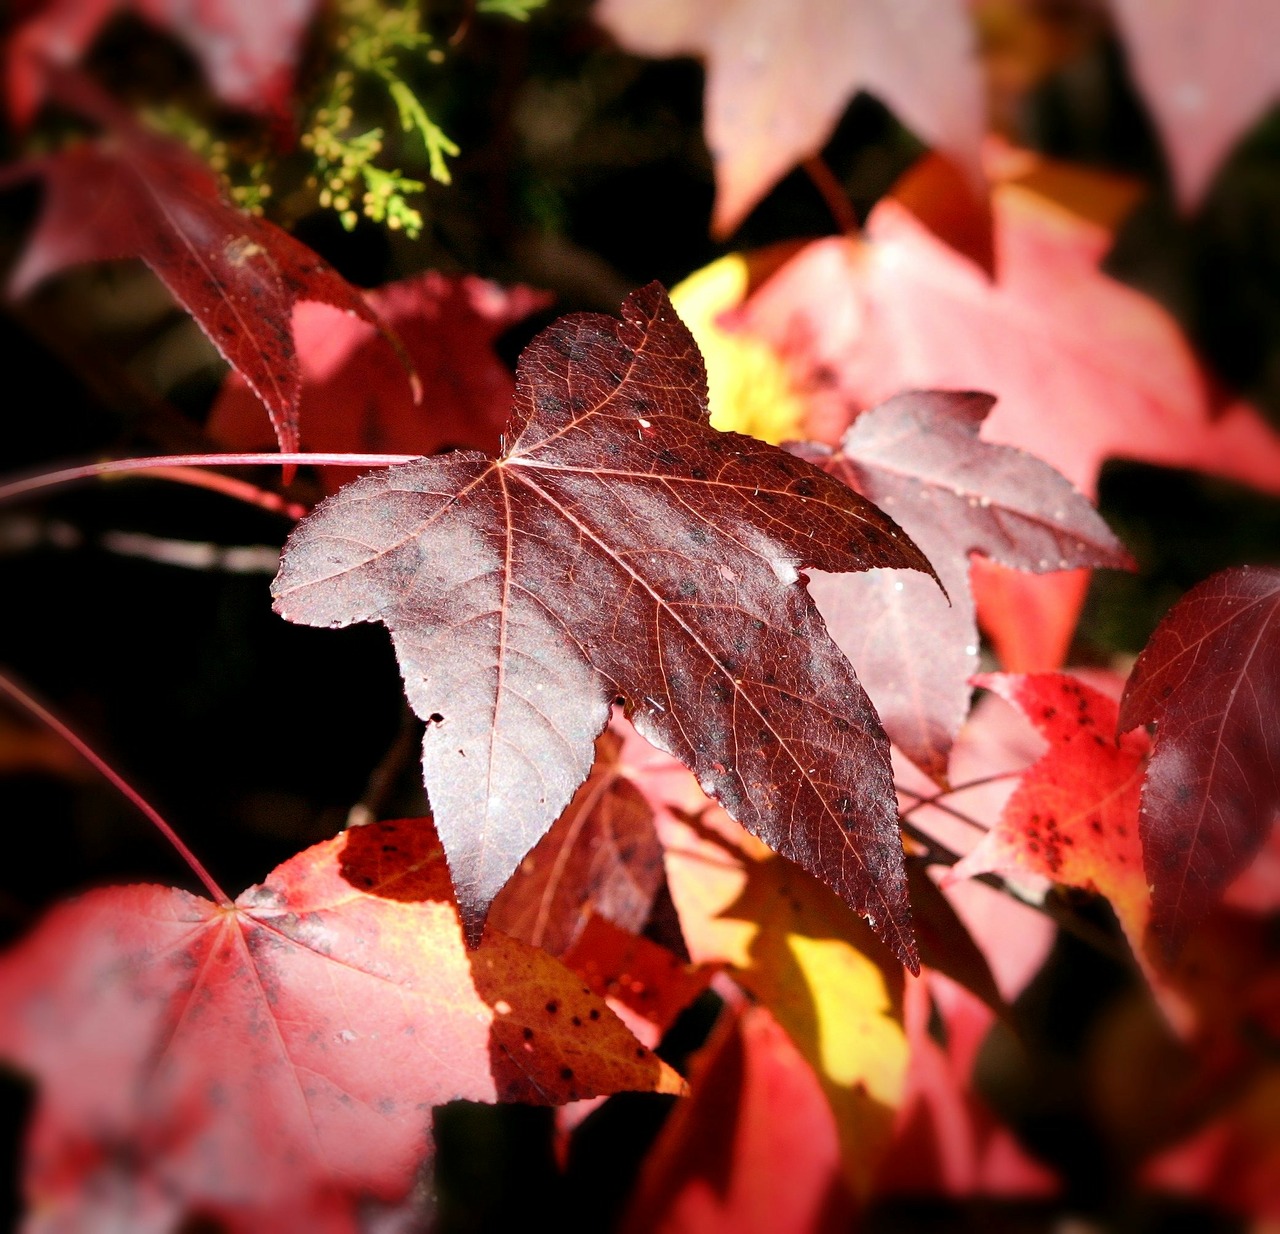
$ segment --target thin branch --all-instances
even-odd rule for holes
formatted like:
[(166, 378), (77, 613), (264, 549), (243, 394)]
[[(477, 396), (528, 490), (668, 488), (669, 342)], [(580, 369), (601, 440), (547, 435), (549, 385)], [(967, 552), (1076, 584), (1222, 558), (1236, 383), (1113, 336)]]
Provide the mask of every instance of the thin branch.
[(948, 795), (949, 790), (932, 795), (922, 795), (895, 782), (895, 791), (915, 799), (915, 803), (899, 815), (901, 820), (905, 820), (921, 806), (927, 804), (982, 832), (986, 832), (990, 829), (983, 823), (955, 807), (945, 802), (943, 798)]
[(401, 722), (393, 742), (370, 776), (358, 802), (351, 807), (347, 816), (345, 826), (350, 827), (374, 822), (379, 818), (401, 775), (413, 760), (421, 741), (420, 734), (421, 724), (407, 704), (402, 704)]
[(45, 724), (70, 745), (143, 814), (150, 820), (184, 860), (215, 901), (224, 908), (232, 906), (233, 902), (163, 816), (103, 758), (66, 724), (27, 693), (5, 674), (0, 671), (0, 690)]
[[(915, 803), (902, 813), (900, 817), (905, 818), (926, 806), (935, 805), (942, 809), (947, 809), (939, 804), (946, 797), (963, 791), (1023, 775), (1026, 768), (1017, 769), (988, 775), (942, 789), (930, 795), (923, 796), (902, 786), (894, 785), (897, 791), (916, 798)], [(957, 815), (973, 826), (984, 831), (988, 830), (987, 826), (971, 818)]]
[[(1057, 926), (1100, 953), (1122, 964), (1132, 962), (1132, 955), (1109, 934), (1081, 916), (1052, 892), (1041, 901), (1030, 900), (1019, 894), (1007, 880), (992, 871), (974, 876), (974, 881), (979, 881), (1015, 899), (1050, 919)], [(962, 857), (903, 815), (899, 817), (902, 830), (928, 850), (924, 860), (929, 864), (954, 867)], [(973, 826), (985, 830), (976, 820), (938, 801), (936, 807)], [(898, 790), (919, 799), (920, 795), (906, 789)]]
[(818, 191), (841, 232), (847, 236), (859, 232), (860, 224), (852, 202), (840, 182), (824, 159), (816, 154), (803, 160), (802, 167)]
[(158, 467), (146, 473), (151, 477), (219, 492), (229, 497), (296, 521), (304, 517), (311, 509), (305, 504), (291, 501), (279, 494), (234, 477), (187, 467)]
[(307, 453), (263, 453), (221, 453), (162, 456), (107, 460), (15, 479), (0, 485), (0, 502), (45, 489), (60, 487), (104, 476), (129, 473), (153, 473), (167, 479), (174, 479), (169, 473), (175, 469), (204, 468), (250, 465), (271, 466), (283, 464), (375, 468), (415, 461), (419, 456), (403, 454)]

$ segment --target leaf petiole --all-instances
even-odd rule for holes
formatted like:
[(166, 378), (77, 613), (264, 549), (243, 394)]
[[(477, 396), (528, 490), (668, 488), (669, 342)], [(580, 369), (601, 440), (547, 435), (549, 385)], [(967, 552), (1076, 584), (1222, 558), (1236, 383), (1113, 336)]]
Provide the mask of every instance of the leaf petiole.
[(192, 851), (159, 812), (102, 757), (70, 727), (25, 691), (4, 673), (0, 671), (0, 690), (48, 727), (71, 746), (143, 814), (151, 821), (183, 859), (217, 904), (225, 908), (232, 906), (233, 901), (217, 883)]
[[(239, 453), (176, 455), (107, 460), (15, 479), (0, 485), (0, 503), (31, 493), (109, 475), (136, 472), (150, 473), (164, 479), (178, 480), (177, 469), (281, 464), (378, 468), (412, 461), (418, 456), (403, 454), (329, 454), (302, 452), (284, 453), (263, 452), (259, 453)], [(272, 496), (228, 477), (222, 477), (225, 482), (207, 485), (243, 500), (250, 500), (257, 504), (266, 504), (259, 498)], [(281, 500), (279, 507), (267, 506), (293, 517), (300, 517), (299, 507)], [(199, 484), (195, 479), (182, 481)], [(250, 489), (259, 497), (250, 496)]]

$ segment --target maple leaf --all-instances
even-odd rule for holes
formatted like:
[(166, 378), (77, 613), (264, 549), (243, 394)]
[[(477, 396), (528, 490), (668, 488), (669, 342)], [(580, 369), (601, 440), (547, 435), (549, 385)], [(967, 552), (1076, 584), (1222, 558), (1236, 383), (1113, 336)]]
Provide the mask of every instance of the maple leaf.
[(424, 776), (470, 938), (475, 939), (493, 897), (590, 771), (592, 746), (619, 695), (641, 733), (682, 760), (748, 829), (829, 884), (857, 911), (871, 915), (897, 955), (915, 966), (887, 744), (865, 693), (825, 631), (799, 577), (802, 566), (840, 571), (890, 565), (928, 569), (927, 561), (886, 516), (824, 472), (771, 446), (708, 427), (704, 371), (695, 343), (656, 283), (624, 301), (623, 321), (592, 313), (563, 318), (533, 341), (519, 360), (510, 447), (497, 460), (467, 452), (413, 462), (362, 478), (323, 503), (290, 537), (273, 590), (277, 611), (291, 621), (329, 627), (379, 620), (390, 630), (412, 707), (428, 724), (423, 747)]
[(1235, 141), (1280, 97), (1280, 68), (1272, 51), (1280, 37), (1280, 10), (1266, 0), (1223, 0), (1209, 8), (1193, 0), (1164, 0), (1158, 5), (1145, 0), (1111, 0), (1124, 39), (1128, 63), (1162, 137), (1171, 166), (1177, 196), (1184, 207), (1194, 207)]
[(905, 389), (985, 390), (998, 400), (982, 428), (985, 439), (1025, 450), (1047, 461), (1090, 498), (1105, 458), (1125, 457), (1223, 475), (1273, 492), (1280, 491), (1280, 441), (1253, 409), (1239, 402), (1214, 414), (1205, 374), (1173, 319), (1150, 298), (1104, 275), (1098, 265), (1112, 242), (1111, 230), (1017, 183), (1003, 183), (992, 190), (999, 277), (994, 281), (940, 240), (893, 196), (880, 200), (868, 220), (866, 239), (831, 238), (812, 243), (759, 287), (734, 319), (738, 327), (771, 340), (792, 359), (800, 386), (835, 389), (852, 415)]
[(851, 97), (860, 88), (877, 95), (926, 141), (953, 155), (978, 180), (978, 152), (984, 125), (982, 86), (973, 50), (974, 32), (965, 0), (812, 0), (781, 6), (762, 0), (707, 7), (689, 5), (680, 0), (598, 0), (593, 16), (628, 50), (650, 56), (699, 55), (706, 61), (705, 132), (716, 170), (717, 191), (712, 227), (717, 236), (730, 233), (771, 186), (801, 160), (816, 153), (826, 142)]
[(477, 952), (465, 948), (442, 852), (428, 819), (361, 826), (297, 855), (225, 908), (177, 889), (149, 886), (103, 889), (55, 909), (31, 937), (0, 960), (0, 1054), (38, 1077), (40, 1093), (28, 1158), (27, 1194), (32, 1205), (73, 1214), (94, 1202), (122, 1162), (128, 1163), (129, 1194), (145, 1209), (150, 1188), (238, 1231), (354, 1230), (354, 1203), (363, 1195), (399, 1199), (429, 1146), (430, 1108), (457, 1098), (555, 1103), (619, 1089), (678, 1091), (679, 1078), (639, 1044), (571, 972), (541, 951), (492, 932)]
[(1066, 674), (984, 674), (973, 679), (1014, 705), (1050, 743), (1048, 751), (1024, 774), (997, 824), (949, 874), (955, 880), (990, 871), (1039, 875), (1066, 885), (1099, 892), (1111, 902), (1136, 954), (1141, 954), (1150, 905), (1137, 822), (1138, 803), (1149, 744), (1145, 732), (1115, 737), (1118, 704), (1111, 697)]
[[(140, 256), (191, 315), (225, 359), (238, 371), (266, 406), (282, 451), (297, 450), (300, 378), (291, 322), (294, 306), (301, 301), (321, 301), (375, 324), (399, 353), (400, 345), (363, 296), (313, 251), (271, 223), (236, 210), (221, 197), (215, 177), (183, 145), (147, 132), (112, 110), (112, 131), (102, 142), (78, 144), (10, 171), (9, 178), (38, 175), (46, 186), (42, 213), (10, 280), (10, 294), (22, 295), (46, 278), (75, 264)], [(76, 100), (88, 92), (81, 82), (68, 87)]]
[[(897, 197), (909, 195), (916, 170), (871, 212), (864, 237), (823, 239), (808, 246), (761, 285), (730, 320), (722, 320), (770, 342), (791, 361), (794, 383), (808, 395), (817, 417), (806, 433), (832, 443), (854, 415), (906, 389), (985, 390), (998, 399), (981, 432), (986, 441), (1018, 447), (1048, 462), (1091, 499), (1103, 461), (1116, 456), (1203, 471), (1280, 493), (1280, 438), (1247, 403), (1214, 407), (1205, 373), (1173, 318), (1150, 298), (1104, 275), (1098, 265), (1112, 244), (1116, 202), (1133, 200), (1106, 177), (1067, 176), (1041, 161), (1019, 180), (1011, 176), (992, 190), (997, 279), (945, 243)], [(974, 568), (979, 620), (1001, 646), (1018, 647), (1021, 667), (1057, 665), (1069, 641), (1084, 593), (1084, 579), (1005, 577), (1002, 605), (985, 603), (980, 584), (994, 567), (979, 559)], [(1107, 204), (1100, 221), (1075, 203), (1097, 197)], [(1027, 601), (1040, 589), (1052, 594), (1048, 605)]]
[(18, 127), (26, 126), (47, 94), (50, 67), (67, 67), (80, 59), (110, 19), (128, 10), (179, 38), (199, 60), (215, 93), (226, 103), (256, 112), (286, 116), (302, 37), (318, 7), (318, 0), (208, 0), (194, 4), (187, 0), (45, 0), (10, 35), (7, 52), (8, 83), (6, 91), (10, 113)]
[[(337, 313), (325, 304), (299, 303), (293, 312), (293, 336), (301, 377), (297, 415), (305, 448), (326, 453), (343, 452), (433, 454), (448, 446), (496, 452), (515, 384), (492, 344), (504, 330), (550, 302), (550, 295), (522, 286), (507, 289), (473, 276), (451, 277), (431, 271), (363, 293), (375, 319), (395, 330), (420, 381), (423, 397), (418, 401), (402, 373), (385, 365), (384, 344), (368, 321)], [(233, 371), (224, 383), (205, 428), (216, 439), (233, 449), (253, 450), (270, 442), (258, 401), (241, 375)], [(324, 468), (321, 474), (326, 491), (333, 492), (351, 477), (348, 469)]]
[(978, 633), (968, 578), (969, 553), (978, 552), (1004, 565), (1039, 572), (1085, 566), (1132, 567), (1132, 561), (1092, 507), (1072, 485), (1040, 459), (1013, 448), (983, 442), (977, 435), (995, 400), (990, 395), (910, 391), (858, 416), (835, 452), (816, 445), (794, 448), (891, 514), (928, 556), (946, 590), (945, 596), (926, 581), (893, 570), (814, 578), (810, 588), (832, 638), (853, 664), (894, 744), (939, 782), (945, 781), (949, 750), (969, 707), (969, 678), (977, 668)]
[(621, 756), (635, 784), (651, 802), (664, 848), (668, 883), (690, 957), (699, 964), (726, 966), (737, 982), (767, 1006), (811, 1067), (836, 1119), (843, 1175), (855, 1194), (867, 1195), (878, 1158), (888, 1145), (894, 1110), (901, 1098), (908, 1053), (901, 1021), (902, 969), (889, 963), (866, 924), (817, 879), (778, 859), (703, 794), (692, 774), (670, 756), (655, 750), (620, 720), (614, 726), (625, 734)]
[(662, 881), (662, 850), (654, 828), (652, 810), (637, 788), (628, 781), (619, 759), (621, 737), (607, 729), (596, 742), (597, 756), (590, 775), (578, 789), (565, 812), (523, 860), (491, 906), (489, 925), (558, 956), (564, 956), (590, 922), (606, 919), (625, 930), (637, 931), (644, 925)]
[(1280, 802), (1280, 570), (1243, 567), (1220, 572), (1193, 589), (1165, 616), (1137, 661), (1125, 689), (1118, 723), (1122, 732), (1143, 724), (1156, 724), (1151, 762), (1142, 791), (1140, 824), (1147, 877), (1152, 887), (1152, 923), (1173, 949), (1263, 844)]
[(691, 1061), (691, 1096), (675, 1107), (645, 1161), (622, 1226), (623, 1234), (698, 1232), (702, 1234), (767, 1234), (772, 1231), (844, 1230), (853, 1226), (853, 1204), (840, 1182), (837, 1140), (833, 1118), (812, 1070), (767, 1009), (755, 1005), (731, 1013)]

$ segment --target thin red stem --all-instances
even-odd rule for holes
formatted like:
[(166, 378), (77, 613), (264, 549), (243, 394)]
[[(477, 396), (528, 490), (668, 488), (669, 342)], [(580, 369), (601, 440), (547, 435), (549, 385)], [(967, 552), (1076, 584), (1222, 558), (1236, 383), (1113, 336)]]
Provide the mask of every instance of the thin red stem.
[(859, 223), (856, 211), (847, 193), (830, 167), (820, 155), (814, 155), (805, 159), (801, 165), (820, 194), (841, 232), (847, 235), (855, 235), (859, 230)]
[(166, 473), (174, 469), (253, 465), (303, 464), (307, 465), (361, 467), (384, 467), (413, 461), (420, 456), (402, 454), (308, 453), (221, 453), (162, 456), (107, 460), (16, 479), (0, 486), (0, 502), (37, 491), (113, 474), (141, 472), (158, 473), (163, 478), (174, 479)]
[[(931, 795), (923, 796), (911, 790), (899, 787), (899, 791), (916, 798), (915, 803), (902, 813), (900, 817), (905, 818), (925, 806), (938, 805), (944, 798), (973, 788), (1023, 775), (1026, 769), (1024, 768), (984, 776), (940, 790)], [(972, 825), (986, 829), (983, 825), (974, 821)]]
[(152, 805), (66, 724), (27, 693), (6, 675), (0, 671), (0, 690), (40, 720), (71, 746), (144, 815), (150, 820), (184, 860), (215, 901), (222, 907), (232, 907), (233, 901), (221, 888), (173, 828)]
[(291, 501), (279, 494), (231, 476), (184, 467), (156, 468), (146, 473), (149, 477), (207, 489), (296, 521), (304, 517), (311, 509), (306, 504)]

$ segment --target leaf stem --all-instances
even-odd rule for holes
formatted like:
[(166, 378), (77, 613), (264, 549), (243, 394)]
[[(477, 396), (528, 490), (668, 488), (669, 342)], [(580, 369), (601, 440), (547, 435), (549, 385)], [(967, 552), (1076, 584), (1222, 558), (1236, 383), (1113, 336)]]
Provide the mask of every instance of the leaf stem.
[(296, 522), (310, 512), (310, 507), (303, 503), (290, 501), (282, 495), (233, 477), (187, 467), (157, 468), (148, 472), (150, 477), (207, 489), (280, 515)]
[[(180, 469), (250, 465), (272, 466), (281, 464), (359, 467), (384, 467), (413, 461), (419, 456), (403, 454), (305, 453), (262, 453), (218, 453), (162, 456), (106, 460), (15, 479), (0, 485), (0, 502), (45, 489), (60, 487), (108, 475), (139, 472), (156, 474), (165, 479), (176, 480), (175, 470)], [(207, 486), (262, 504), (234, 487), (242, 483), (226, 477), (227, 484), (214, 483)], [(291, 512), (292, 507), (282, 500), (280, 513)], [(188, 479), (187, 483), (199, 484), (198, 480)]]
[(41, 721), (71, 746), (143, 814), (150, 820), (184, 860), (215, 901), (222, 907), (232, 907), (233, 901), (217, 883), (173, 828), (154, 807), (70, 727), (31, 696), (0, 670), (0, 690)]
[[(1121, 964), (1133, 962), (1131, 953), (1106, 932), (1087, 920), (1060, 899), (1054, 889), (1040, 902), (1024, 898), (1001, 876), (993, 871), (974, 876), (973, 880), (984, 883), (1047, 917), (1056, 925), (1099, 953)], [(927, 848), (926, 863), (952, 867), (960, 861), (961, 855), (953, 851), (907, 818), (905, 812), (899, 819), (904, 832)], [(979, 829), (985, 830), (980, 823), (956, 809), (920, 796), (911, 790), (899, 787), (899, 791), (918, 798), (917, 805), (926, 801)]]
[(946, 790), (933, 795), (922, 795), (895, 782), (895, 791), (915, 799), (915, 803), (900, 813), (900, 820), (905, 823), (911, 814), (924, 805), (930, 805), (939, 810), (980, 831), (986, 832), (990, 829), (978, 820), (953, 806), (948, 804), (943, 800), (952, 790)]
[[(1024, 775), (1026, 767), (998, 773), (994, 773), (942, 789), (930, 795), (923, 795), (899, 785), (895, 785), (896, 790), (916, 799), (914, 804), (900, 814), (905, 819), (923, 807), (933, 805), (941, 809), (948, 809), (940, 804), (944, 798), (974, 788)], [(969, 817), (956, 814), (964, 821), (981, 830), (988, 830), (987, 826)]]
[(861, 229), (856, 211), (846, 191), (826, 161), (819, 155), (815, 154), (803, 160), (802, 167), (818, 191), (840, 230), (846, 236), (855, 234)]

